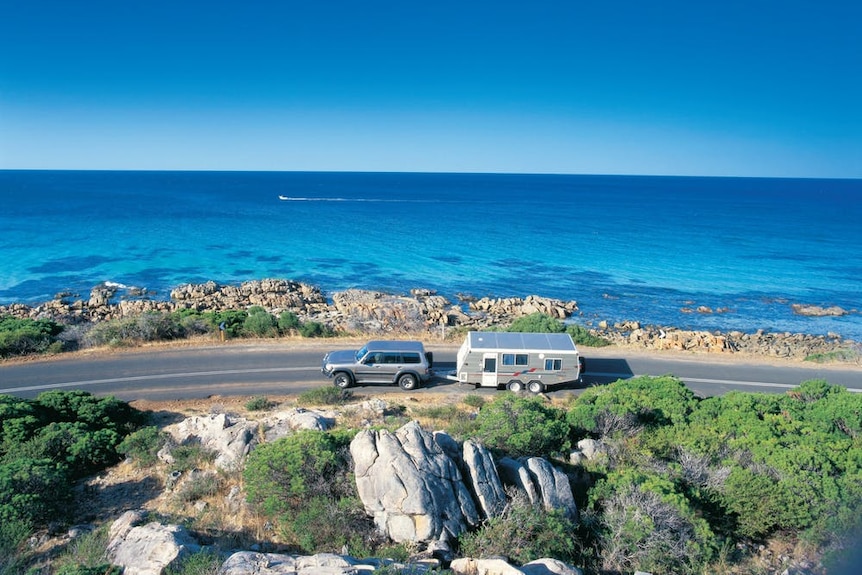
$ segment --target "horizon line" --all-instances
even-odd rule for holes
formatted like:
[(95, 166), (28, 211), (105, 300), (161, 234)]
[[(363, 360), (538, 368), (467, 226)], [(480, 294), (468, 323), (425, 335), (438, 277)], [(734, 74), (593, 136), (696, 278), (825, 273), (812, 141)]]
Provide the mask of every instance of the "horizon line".
[(661, 178), (701, 178), (724, 179), (774, 179), (797, 180), (831, 180), (860, 181), (862, 177), (818, 176), (716, 175), (615, 173), (565, 172), (495, 172), (399, 170), (333, 170), (249, 169), (210, 169), (194, 168), (172, 169), (150, 168), (0, 168), (0, 172), (113, 172), (184, 173), (220, 173), (231, 174), (254, 173), (271, 173), (338, 174), (402, 174), (435, 175), (544, 176), (604, 177)]

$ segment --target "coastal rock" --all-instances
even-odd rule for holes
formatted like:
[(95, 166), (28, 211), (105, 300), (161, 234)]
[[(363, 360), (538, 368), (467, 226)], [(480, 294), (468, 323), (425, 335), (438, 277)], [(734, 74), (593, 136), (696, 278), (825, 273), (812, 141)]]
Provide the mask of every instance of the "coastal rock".
[(303, 408), (293, 408), (276, 412), (262, 420), (260, 426), (265, 441), (272, 441), (298, 430), (304, 430), (327, 431), (335, 425), (336, 415), (331, 412), (327, 413)]
[[(215, 466), (225, 470), (233, 470), (239, 468), (245, 455), (249, 452), (257, 425), (243, 419), (233, 420), (226, 414), (215, 414), (207, 416), (196, 416), (188, 418), (176, 424), (168, 426), (164, 429), (178, 445), (197, 444), (216, 453)], [(160, 452), (160, 458), (169, 458), (169, 448), (167, 452)]]
[(849, 312), (838, 306), (823, 307), (815, 305), (800, 304), (796, 303), (791, 305), (793, 312), (798, 315), (819, 317), (828, 316), (835, 316), (835, 317), (847, 315)]
[(246, 551), (231, 554), (218, 570), (221, 575), (296, 575), (296, 558), (289, 555)]
[(543, 505), (545, 509), (558, 509), (563, 511), (566, 516), (573, 520), (577, 520), (578, 512), (569, 481), (567, 477), (562, 471), (550, 464), (546, 459), (538, 457), (530, 457), (523, 461), (535, 484)]
[(175, 564), (184, 557), (200, 550), (200, 546), (183, 527), (175, 525), (163, 525), (153, 522), (128, 528), (128, 517), (124, 516), (119, 527), (111, 529), (111, 537), (106, 550), (107, 557), (111, 563), (123, 567), (124, 575), (161, 575), (165, 568)]
[(507, 457), (502, 457), (498, 463), (498, 472), (502, 483), (514, 488), (525, 495), (530, 503), (535, 504), (540, 503), (541, 499), (528, 470), (520, 461)]
[(506, 495), (501, 482), (491, 453), (483, 446), (468, 439), (463, 445), (463, 460), (471, 490), (474, 494), (484, 517), (489, 518), (495, 517), (502, 513), (507, 501)]
[(425, 432), (415, 421), (405, 425), (395, 432), (366, 430), (359, 433), (350, 443), (350, 451), (354, 461), (357, 490), (367, 513), (372, 516), (378, 528), (396, 542), (432, 540), (454, 538), (469, 526), (478, 524), (478, 513), (456, 465), (437, 444), (432, 434)]

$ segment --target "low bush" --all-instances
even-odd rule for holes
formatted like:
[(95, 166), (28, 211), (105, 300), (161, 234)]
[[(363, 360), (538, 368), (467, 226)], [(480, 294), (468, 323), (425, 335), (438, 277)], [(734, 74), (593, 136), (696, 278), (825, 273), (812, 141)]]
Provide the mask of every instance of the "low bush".
[(106, 558), (106, 550), (109, 540), (109, 524), (107, 523), (94, 530), (84, 534), (72, 540), (58, 557), (53, 562), (57, 574), (64, 573), (68, 575), (120, 575), (122, 569), (117, 566), (111, 567)]
[(506, 331), (514, 332), (535, 333), (560, 333), (565, 331), (565, 326), (561, 321), (546, 314), (540, 312), (536, 312), (529, 315), (520, 317), (514, 320), (510, 325)]
[(486, 402), (485, 398), (483, 396), (475, 394), (469, 394), (463, 398), (463, 403), (467, 406), (478, 409), (484, 406)]
[(213, 462), (218, 455), (215, 451), (208, 449), (197, 443), (191, 443), (172, 447), (170, 451), (173, 461), (170, 465), (170, 470), (182, 472), (189, 471), (204, 466)]
[(704, 571), (705, 567), (717, 556), (718, 540), (705, 520), (699, 517), (698, 511), (672, 481), (653, 473), (628, 468), (612, 472), (590, 491), (590, 510), (601, 508), (597, 523), (587, 521), (596, 532), (602, 569), (612, 572), (647, 571), (682, 575)]
[(248, 311), (248, 315), (243, 323), (243, 332), (254, 337), (274, 337), (278, 335), (277, 322), (276, 318), (269, 313), (263, 308), (259, 306), (253, 306)]
[(566, 327), (565, 330), (572, 338), (575, 344), (587, 347), (604, 347), (612, 344), (609, 340), (592, 334), (583, 326), (571, 324)]
[(461, 555), (476, 558), (486, 558), (494, 556), (503, 556), (517, 564), (524, 564), (537, 559), (550, 557), (565, 561), (571, 561), (575, 557), (576, 547), (574, 538), (575, 524), (558, 510), (547, 511), (540, 506), (531, 504), (524, 495), (509, 493), (511, 498), (504, 512), (499, 516), (488, 519), (478, 530), (460, 535), (458, 540)]
[(178, 564), (170, 566), (165, 569), (165, 575), (216, 575), (220, 572), (220, 568), (224, 559), (218, 552), (210, 548), (204, 548), (181, 559)]
[(354, 482), (350, 469), (349, 444), (353, 436), (352, 432), (324, 432), (304, 430), (260, 446), (249, 455), (243, 474), (248, 501), (259, 512), (278, 524), (284, 536), (308, 553), (324, 550), (337, 553), (343, 545), (348, 545), (355, 554), (358, 549), (367, 549), (368, 542), (374, 539), (375, 528), (356, 497)]
[(280, 315), (277, 323), (279, 331), (283, 334), (289, 334), (294, 332), (298, 332), (302, 322), (301, 322), (299, 318), (294, 312), (288, 311), (283, 311)]
[(275, 403), (271, 401), (264, 396), (255, 396), (245, 403), (245, 408), (250, 411), (259, 411), (268, 410), (274, 407)]
[(143, 468), (149, 467), (153, 465), (157, 462), (157, 453), (167, 441), (166, 436), (159, 431), (157, 427), (153, 426), (147, 426), (128, 435), (123, 439), (117, 447), (117, 452), (131, 459), (138, 467)]
[(259, 446), (249, 455), (243, 472), (248, 500), (266, 513), (275, 516), (301, 508), (312, 497), (328, 497), (335, 500), (355, 495), (349, 472), (349, 445), (352, 435), (342, 432), (325, 432), (305, 430)]
[(352, 391), (338, 388), (331, 385), (330, 386), (318, 387), (301, 393), (297, 398), (297, 404), (307, 406), (330, 405), (343, 405), (355, 401), (355, 397)]
[(577, 435), (605, 436), (616, 432), (635, 433), (642, 426), (659, 426), (674, 423), (684, 423), (697, 404), (694, 394), (678, 379), (671, 376), (654, 377), (650, 376), (642, 376), (615, 382), (610, 385), (589, 388), (575, 400), (566, 415), (567, 421)]
[(311, 321), (300, 324), (299, 331), (303, 338), (321, 338), (334, 337), (336, 334), (333, 329), (323, 324)]
[(0, 358), (48, 352), (50, 350), (56, 351), (63, 348), (61, 343), (57, 339), (65, 327), (51, 320), (18, 319), (8, 315), (0, 315)]
[(566, 451), (569, 447), (569, 427), (565, 420), (565, 413), (538, 397), (522, 397), (508, 392), (499, 396), (480, 410), (475, 421), (477, 428), (474, 436), (485, 446), (505, 452), (515, 457), (526, 456), (552, 456)]

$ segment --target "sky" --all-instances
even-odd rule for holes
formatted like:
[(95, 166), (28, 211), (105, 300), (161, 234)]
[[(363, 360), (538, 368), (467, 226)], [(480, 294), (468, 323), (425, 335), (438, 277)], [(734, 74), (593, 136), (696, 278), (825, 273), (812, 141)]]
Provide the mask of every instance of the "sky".
[(420, 2), (364, 0), (130, 1), (0, 0), (0, 169), (223, 170), (475, 172), (862, 178), (862, 3), (857, 0), (590, 1), (572, 0)]

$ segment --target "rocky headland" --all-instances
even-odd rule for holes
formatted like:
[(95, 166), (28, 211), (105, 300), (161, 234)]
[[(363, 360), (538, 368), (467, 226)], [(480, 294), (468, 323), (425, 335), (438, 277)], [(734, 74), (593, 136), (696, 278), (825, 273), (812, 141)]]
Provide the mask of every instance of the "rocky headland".
[[(48, 319), (71, 325), (101, 322), (136, 316), (148, 312), (173, 312), (181, 310), (220, 311), (259, 306), (276, 315), (284, 311), (294, 312), (302, 321), (315, 321), (342, 332), (367, 334), (433, 336), (467, 330), (480, 330), (509, 323), (519, 317), (539, 312), (564, 321), (576, 321), (580, 310), (576, 301), (564, 301), (535, 295), (501, 298), (459, 296), (455, 303), (429, 289), (414, 289), (408, 296), (356, 289), (325, 294), (319, 287), (285, 279), (263, 279), (225, 286), (212, 281), (199, 284), (185, 284), (172, 289), (169, 300), (157, 299), (147, 291), (108, 283), (95, 286), (86, 298), (63, 292), (49, 301), (35, 305), (17, 303), (0, 307), (0, 315), (7, 314), (17, 318)], [(858, 361), (860, 344), (835, 334), (819, 335), (758, 330), (750, 332), (736, 331), (722, 332), (687, 330), (669, 326), (651, 326), (634, 320), (614, 323), (599, 321), (585, 326), (592, 334), (606, 339), (614, 345), (643, 350), (667, 350), (728, 355), (743, 354), (763, 357), (801, 360), (811, 356), (835, 356), (838, 360), (849, 351), (852, 361)], [(850, 314), (842, 308), (793, 304), (794, 313), (810, 316)]]

